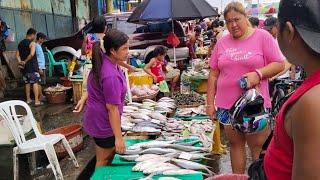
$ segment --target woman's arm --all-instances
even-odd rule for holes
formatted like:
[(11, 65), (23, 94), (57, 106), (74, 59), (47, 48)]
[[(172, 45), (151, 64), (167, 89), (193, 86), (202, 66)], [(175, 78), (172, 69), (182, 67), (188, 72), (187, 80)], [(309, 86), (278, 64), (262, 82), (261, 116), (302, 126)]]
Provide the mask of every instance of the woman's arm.
[(119, 111), (117, 105), (107, 104), (106, 107), (108, 111), (109, 116), (109, 120), (113, 133), (115, 137), (115, 141), (116, 152), (120, 154), (123, 154), (125, 151), (125, 146), (124, 141), (122, 136), (121, 125), (121, 119)]
[(284, 63), (282, 62), (273, 62), (264, 67), (256, 70), (256, 71), (245, 74), (244, 77), (247, 77), (247, 83), (248, 81), (247, 88), (253, 88), (259, 84), (262, 79), (268, 79), (274, 76), (280, 72), (284, 69)]
[(75, 113), (79, 113), (83, 110), (84, 106), (86, 103), (88, 97), (88, 93), (87, 92), (83, 92), (83, 93), (80, 100), (78, 102), (76, 106), (73, 111)]
[(212, 70), (211, 68), (208, 79), (207, 96), (207, 113), (211, 119), (215, 119), (215, 103), (214, 103), (216, 91), (217, 85), (217, 81), (219, 74), (219, 70)]
[(119, 65), (127, 69), (128, 69), (129, 72), (135, 72), (136, 70), (136, 68), (135, 67), (128, 64), (122, 61), (119, 61), (118, 64)]
[(283, 75), (289, 70), (290, 70), (290, 69), (292, 65), (286, 60), (284, 60), (284, 70), (282, 71), (276, 75), (272, 77), (272, 81), (273, 80)]
[(274, 76), (284, 70), (285, 66), (284, 62), (274, 62), (272, 63), (271, 63), (264, 67), (260, 69), (259, 69), (262, 74), (263, 79), (265, 78), (269, 78)]
[(319, 85), (310, 90), (297, 101), (295, 105), (293, 105), (291, 110), (287, 114), (286, 122), (288, 122), (285, 126), (287, 134), (291, 137), (294, 147), (294, 152), (292, 172), (292, 179), (294, 180), (315, 179), (319, 179), (320, 160), (319, 158), (320, 140), (319, 142), (320, 133), (319, 128), (320, 130), (320, 113), (319, 109), (320, 103), (320, 97), (319, 95), (320, 89)]

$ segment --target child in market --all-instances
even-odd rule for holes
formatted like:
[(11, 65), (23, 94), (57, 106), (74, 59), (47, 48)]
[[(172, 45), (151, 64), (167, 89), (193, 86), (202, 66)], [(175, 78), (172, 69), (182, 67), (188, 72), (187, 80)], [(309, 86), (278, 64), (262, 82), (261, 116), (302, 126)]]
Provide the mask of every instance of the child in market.
[[(167, 71), (166, 67), (167, 63), (166, 62), (165, 57), (167, 53), (167, 49), (166, 48), (162, 46), (159, 46), (155, 48), (153, 52), (153, 57), (150, 61), (145, 67), (144, 69), (146, 73), (153, 77), (154, 83), (160, 83), (168, 78), (172, 79), (171, 80), (171, 89), (173, 92), (175, 88), (178, 80), (179, 80), (180, 72), (178, 73), (168, 73), (171, 71)], [(166, 74), (170, 76), (171, 77), (166, 77)]]

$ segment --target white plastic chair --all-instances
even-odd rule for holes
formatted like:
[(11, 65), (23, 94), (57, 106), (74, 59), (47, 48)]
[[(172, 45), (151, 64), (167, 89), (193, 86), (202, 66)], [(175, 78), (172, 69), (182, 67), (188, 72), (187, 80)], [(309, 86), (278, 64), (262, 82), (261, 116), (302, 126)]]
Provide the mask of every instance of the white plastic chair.
[[(79, 167), (78, 163), (72, 150), (69, 144), (64, 135), (60, 134), (56, 134), (46, 135), (41, 134), (37, 126), (36, 120), (35, 120), (32, 112), (28, 104), (22, 101), (16, 100), (12, 100), (0, 103), (0, 114), (4, 119), (5, 123), (10, 130), (16, 142), (17, 146), (18, 147), (14, 147), (13, 152), (14, 177), (14, 180), (18, 179), (19, 174), (18, 165), (18, 161), (17, 154), (24, 154), (33, 152), (41, 150), (44, 150), (49, 161), (51, 167), (56, 179), (63, 179), (63, 174), (62, 174), (58, 159), (55, 152), (54, 145), (55, 144), (62, 140), (64, 146), (76, 167)], [(26, 120), (30, 120), (30, 122), (36, 136), (34, 139), (26, 140), (21, 126), (19, 122), (19, 118), (22, 115), (18, 115), (15, 108), (18, 106), (23, 107), (27, 113), (27, 116)]]

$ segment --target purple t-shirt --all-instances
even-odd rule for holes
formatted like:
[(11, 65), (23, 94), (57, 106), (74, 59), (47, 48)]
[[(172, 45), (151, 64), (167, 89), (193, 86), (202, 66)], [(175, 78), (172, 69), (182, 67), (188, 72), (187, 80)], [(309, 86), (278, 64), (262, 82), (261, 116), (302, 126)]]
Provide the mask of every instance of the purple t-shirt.
[[(256, 29), (254, 33), (248, 38), (244, 40), (234, 40), (230, 34), (222, 37), (217, 43), (212, 53), (210, 61), (210, 67), (213, 69), (218, 69), (220, 73), (217, 81), (216, 98), (215, 102), (217, 107), (226, 109), (230, 109), (244, 91), (240, 88), (239, 81), (243, 75), (250, 72), (254, 72), (255, 70), (263, 67), (273, 62), (282, 62), (284, 59), (278, 46), (272, 36), (267, 31)], [(264, 106), (267, 108), (271, 108), (271, 102), (268, 87), (268, 79), (263, 79), (256, 89), (263, 95), (265, 102)]]
[(120, 114), (122, 114), (127, 87), (125, 77), (122, 71), (116, 65), (112, 63), (106, 55), (103, 55), (103, 64), (101, 68), (100, 79), (99, 86), (95, 82), (94, 77), (92, 72), (89, 74), (87, 87), (88, 91), (88, 96), (86, 108), (83, 125), (86, 133), (93, 137), (100, 138), (105, 138), (109, 137), (114, 136), (109, 120), (109, 116), (108, 112), (106, 108), (106, 104), (110, 104), (117, 105), (119, 110)]

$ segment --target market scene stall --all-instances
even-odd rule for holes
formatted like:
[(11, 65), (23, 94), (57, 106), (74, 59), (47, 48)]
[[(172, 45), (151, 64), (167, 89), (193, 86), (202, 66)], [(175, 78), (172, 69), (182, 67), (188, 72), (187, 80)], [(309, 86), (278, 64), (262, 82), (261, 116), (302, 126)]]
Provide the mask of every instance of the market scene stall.
[[(316, 40), (320, 40), (318, 36), (319, 18), (313, 7), (320, 7), (319, 3), (314, 2), (244, 1), (184, 0), (100, 0), (94, 2), (84, 1), (50, 0), (50, 5), (37, 4), (34, 0), (25, 0), (20, 8), (7, 2), (0, 4), (0, 179), (70, 179), (113, 180), (194, 180), (299, 179), (303, 173), (310, 179), (317, 177), (314, 168), (319, 165), (310, 159), (311, 167), (303, 163), (307, 157), (303, 155), (299, 158), (293, 155), (295, 151), (302, 152), (301, 139), (312, 139), (310, 133), (317, 137), (317, 131), (309, 125), (299, 124), (297, 118), (304, 114), (316, 126), (314, 109), (317, 90), (311, 89), (318, 84), (317, 58), (320, 52)], [(298, 6), (314, 16), (310, 19), (287, 12), (290, 8), (301, 14)], [(313, 142), (307, 142), (308, 152), (315, 153)], [(15, 12), (28, 13), (25, 18)], [(294, 124), (289, 126), (286, 121)]]

